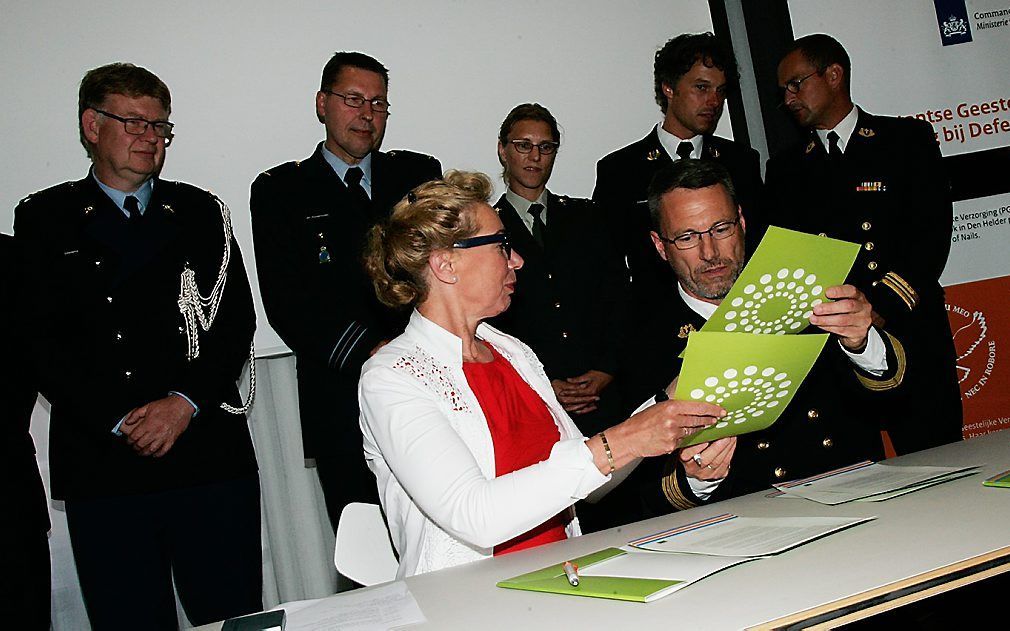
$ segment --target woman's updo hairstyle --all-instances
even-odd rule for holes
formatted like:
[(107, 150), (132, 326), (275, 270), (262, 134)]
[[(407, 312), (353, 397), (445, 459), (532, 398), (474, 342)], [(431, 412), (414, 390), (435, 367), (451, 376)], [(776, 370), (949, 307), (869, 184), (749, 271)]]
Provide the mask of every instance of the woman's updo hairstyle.
[(393, 307), (415, 306), (426, 298), (429, 288), (425, 275), (430, 255), (435, 251), (451, 248), (455, 242), (475, 235), (478, 228), (474, 208), (476, 204), (487, 202), (493, 189), (490, 179), (482, 173), (451, 170), (445, 173), (443, 180), (430, 181), (415, 188), (395, 206), (388, 221), (376, 225), (370, 230), (365, 259), (366, 268), (371, 278), (378, 298), (383, 304)]

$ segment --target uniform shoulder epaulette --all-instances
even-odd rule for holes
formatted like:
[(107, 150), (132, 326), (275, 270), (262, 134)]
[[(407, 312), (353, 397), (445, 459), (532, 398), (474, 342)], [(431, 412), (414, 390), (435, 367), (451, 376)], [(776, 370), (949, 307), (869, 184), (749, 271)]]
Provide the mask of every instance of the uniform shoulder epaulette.
[(430, 155), (403, 149), (397, 149), (386, 152), (386, 154), (389, 158), (398, 159), (410, 159), (412, 160), (438, 162), (436, 158)]
[(162, 186), (176, 194), (200, 196), (208, 196), (215, 199), (219, 199), (213, 191), (195, 185), (190, 183), (180, 181), (164, 180), (159, 179), (156, 185)]
[(75, 192), (77, 187), (77, 181), (67, 181), (30, 194), (20, 200), (19, 205), (24, 204), (28, 204), (56, 199), (62, 196), (71, 194)]
[(299, 160), (295, 161), (291, 161), (280, 164), (261, 172), (257, 178), (262, 177), (280, 176), (298, 170), (302, 165), (303, 161)]
[(593, 204), (593, 201), (591, 199), (578, 197), (573, 197), (565, 195), (557, 195), (556, 197), (558, 202), (562, 204), (570, 204), (574, 205), (589, 204)]

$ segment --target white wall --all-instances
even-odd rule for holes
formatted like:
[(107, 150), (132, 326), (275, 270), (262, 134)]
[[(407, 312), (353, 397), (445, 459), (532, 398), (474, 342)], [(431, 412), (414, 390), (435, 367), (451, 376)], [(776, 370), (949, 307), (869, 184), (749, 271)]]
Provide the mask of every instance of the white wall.
[[(156, 72), (172, 89), (177, 138), (170, 149), (163, 175), (211, 189), (229, 203), (250, 276), (255, 278), (248, 213), (248, 186), (259, 172), (281, 162), (307, 157), (324, 134), (312, 108), (322, 66), (335, 50), (363, 50), (390, 67), (391, 115), (383, 148), (411, 148), (436, 155), (445, 168), (475, 169), (497, 175), (496, 133), (502, 119), (517, 103), (534, 100), (551, 108), (566, 134), (550, 188), (565, 194), (588, 196), (593, 191), (595, 162), (605, 154), (643, 136), (661, 116), (652, 94), (652, 58), (658, 46), (677, 33), (713, 30), (706, 2), (683, 0), (549, 2), (536, 0), (348, 3), (319, 0), (222, 2), (179, 1), (159, 4), (101, 0), (86, 3), (56, 0), (36, 3), (5, 2), (0, 14), (0, 86), (0, 143), (0, 230), (9, 231), (16, 202), (30, 192), (86, 174), (88, 163), (76, 135), (76, 93), (84, 71), (111, 61), (130, 61)], [(281, 344), (260, 310), (257, 346), (263, 350)], [(730, 136), (728, 114), (718, 132)]]

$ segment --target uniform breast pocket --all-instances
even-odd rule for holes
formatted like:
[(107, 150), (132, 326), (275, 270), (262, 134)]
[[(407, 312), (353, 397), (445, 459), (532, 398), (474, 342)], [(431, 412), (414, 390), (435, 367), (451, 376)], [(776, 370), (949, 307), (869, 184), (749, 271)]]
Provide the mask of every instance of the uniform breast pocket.
[(105, 272), (107, 265), (106, 258), (77, 249), (65, 249), (56, 263), (59, 269), (59, 277), (71, 283), (91, 283)]
[(327, 265), (332, 263), (334, 253), (332, 249), (332, 240), (330, 236), (332, 227), (329, 213), (310, 213), (304, 220), (304, 238), (302, 247), (306, 250), (305, 255), (314, 263), (321, 265)]

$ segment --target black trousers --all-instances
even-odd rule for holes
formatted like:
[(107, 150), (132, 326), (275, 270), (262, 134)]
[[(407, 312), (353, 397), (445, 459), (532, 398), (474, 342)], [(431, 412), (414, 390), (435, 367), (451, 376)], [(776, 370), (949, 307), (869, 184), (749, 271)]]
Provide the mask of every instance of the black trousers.
[(262, 610), (262, 566), (259, 488), (259, 477), (255, 476), (202, 486), (131, 496), (69, 500), (65, 501), (70, 537), (87, 612), (94, 631), (129, 629), (172, 630), (178, 629), (172, 578), (187, 616), (195, 626)]
[(367, 467), (360, 449), (354, 456), (330, 455), (316, 457), (316, 468), (324, 495), (328, 516), (335, 533), (341, 512), (346, 505), (353, 502), (361, 502), (379, 504), (379, 500), (375, 477)]
[(4, 545), (3, 560), (0, 564), (0, 597), (5, 615), (9, 614), (11, 627), (28, 631), (44, 631), (50, 629), (51, 595), (51, 572), (48, 536), (47, 531), (34, 531), (1, 529)]

